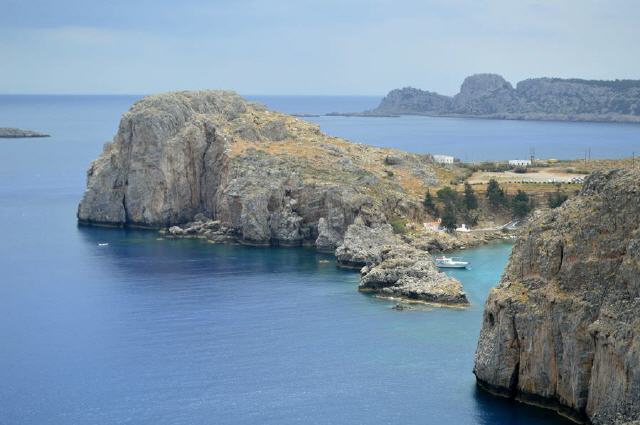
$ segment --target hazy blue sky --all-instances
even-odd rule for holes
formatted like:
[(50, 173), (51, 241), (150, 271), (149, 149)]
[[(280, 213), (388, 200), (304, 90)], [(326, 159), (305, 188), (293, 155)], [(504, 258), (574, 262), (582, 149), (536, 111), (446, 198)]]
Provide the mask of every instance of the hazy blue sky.
[(395, 87), (410, 85), (449, 94), (455, 93), (465, 75), (481, 72), (498, 72), (514, 83), (530, 76), (553, 76), (607, 79), (618, 78), (640, 78), (640, 0), (523, 0), (482, 1), (478, 0), (235, 0), (186, 0), (178, 1), (156, 0), (0, 0), (0, 93), (139, 93), (198, 88), (229, 88), (245, 94), (383, 94)]

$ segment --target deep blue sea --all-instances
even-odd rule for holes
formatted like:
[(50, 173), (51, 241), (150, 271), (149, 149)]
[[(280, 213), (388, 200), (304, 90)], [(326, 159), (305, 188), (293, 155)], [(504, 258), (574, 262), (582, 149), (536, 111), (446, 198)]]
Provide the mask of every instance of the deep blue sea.
[[(0, 140), (0, 425), (83, 424), (471, 424), (546, 425), (566, 423), (549, 412), (496, 398), (477, 390), (471, 371), (484, 300), (490, 287), (496, 283), (511, 251), (509, 244), (497, 244), (464, 252), (474, 269), (454, 272), (463, 282), (473, 305), (466, 309), (419, 308), (413, 311), (393, 311), (393, 303), (356, 292), (358, 273), (337, 269), (332, 258), (309, 249), (276, 249), (213, 245), (191, 240), (159, 240), (157, 233), (77, 227), (74, 214), (85, 185), (85, 170), (117, 128), (119, 117), (137, 96), (0, 96), (0, 126), (13, 126), (49, 132), (51, 139)], [(622, 154), (633, 149), (640, 127), (628, 125), (507, 122), (421, 118), (356, 119), (323, 117), (315, 119), (327, 131), (369, 143), (427, 151), (429, 140), (438, 140), (439, 151), (451, 152), (453, 141), (480, 155), (479, 143), (496, 135), (518, 147), (519, 134), (548, 134), (546, 145), (560, 149), (550, 154), (560, 157), (565, 135), (585, 135), (590, 145), (609, 143), (611, 151)], [(376, 105), (376, 98), (271, 97), (260, 100), (283, 111), (312, 113), (366, 109)]]

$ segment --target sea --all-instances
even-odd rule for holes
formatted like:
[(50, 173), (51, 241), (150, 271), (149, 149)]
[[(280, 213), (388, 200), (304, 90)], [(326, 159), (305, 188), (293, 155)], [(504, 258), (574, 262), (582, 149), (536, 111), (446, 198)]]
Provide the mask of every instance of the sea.
[[(460, 252), (473, 268), (449, 272), (463, 282), (472, 306), (454, 309), (419, 306), (403, 311), (393, 310), (394, 302), (357, 292), (358, 273), (337, 268), (332, 256), (301, 248), (262, 248), (212, 244), (194, 240), (163, 240), (157, 232), (79, 227), (74, 214), (84, 190), (87, 167), (117, 130), (119, 118), (139, 96), (6, 96), (0, 96), (0, 125), (49, 132), (53, 137), (41, 139), (0, 139), (0, 425), (40, 424), (443, 424), (559, 425), (567, 422), (551, 412), (489, 395), (477, 388), (472, 372), (474, 353), (482, 319), (483, 304), (490, 288), (498, 282), (511, 250), (510, 244), (498, 243)], [(639, 145), (640, 125), (501, 121), (416, 117), (384, 118), (307, 117), (329, 133), (363, 143), (424, 152), (452, 154), (468, 160), (497, 159), (527, 156), (532, 145), (540, 155), (562, 158), (580, 157), (590, 146), (592, 157), (629, 157)], [(375, 107), (379, 97), (247, 96), (280, 111), (310, 114), (357, 111)]]

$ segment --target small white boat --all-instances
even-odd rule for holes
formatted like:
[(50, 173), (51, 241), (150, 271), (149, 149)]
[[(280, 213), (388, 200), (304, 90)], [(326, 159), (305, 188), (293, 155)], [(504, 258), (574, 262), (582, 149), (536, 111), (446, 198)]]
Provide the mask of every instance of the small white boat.
[(435, 263), (437, 267), (442, 268), (467, 268), (470, 262), (463, 261), (456, 257), (448, 257), (442, 256), (435, 258)]
[(110, 244), (108, 243), (98, 243), (98, 246), (102, 247), (107, 246)]

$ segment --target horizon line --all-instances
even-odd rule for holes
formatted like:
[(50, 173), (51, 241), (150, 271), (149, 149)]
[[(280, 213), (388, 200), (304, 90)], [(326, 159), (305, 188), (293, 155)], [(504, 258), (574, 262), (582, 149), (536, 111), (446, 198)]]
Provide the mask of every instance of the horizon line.
[[(213, 90), (226, 90), (224, 89), (196, 89), (194, 90), (184, 90), (162, 91), (150, 93), (58, 93), (0, 93), (0, 96), (148, 96), (157, 94), (183, 92)], [(255, 94), (241, 93), (235, 92), (239, 95), (245, 97), (249, 96), (253, 97), (258, 96), (289, 97), (383, 97), (387, 94), (272, 94)]]

